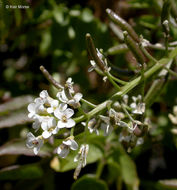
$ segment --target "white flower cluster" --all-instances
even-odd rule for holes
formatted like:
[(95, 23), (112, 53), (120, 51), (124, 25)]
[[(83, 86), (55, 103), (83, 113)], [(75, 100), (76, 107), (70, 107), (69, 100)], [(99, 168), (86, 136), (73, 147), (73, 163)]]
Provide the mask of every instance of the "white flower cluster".
[[(39, 97), (34, 100), (34, 102), (29, 104), (28, 106), (28, 110), (29, 112), (28, 117), (33, 119), (34, 120), (33, 127), (35, 130), (35, 132), (42, 128), (42, 134), (36, 138), (31, 132), (27, 134), (27, 147), (32, 148), (35, 154), (39, 154), (38, 153), (45, 140), (58, 133), (60, 129), (65, 128), (71, 128), (75, 126), (75, 121), (71, 118), (74, 114), (74, 110), (68, 107), (69, 106), (76, 108), (80, 106), (79, 102), (82, 97), (82, 93), (78, 93), (74, 94), (73, 85), (72, 79), (70, 77), (66, 82), (65, 87), (63, 87), (62, 91), (57, 93), (56, 97), (58, 99), (54, 99), (49, 96), (47, 91), (45, 90), (44, 90), (40, 93)], [(57, 152), (62, 158), (66, 157), (69, 152), (69, 149), (75, 150), (79, 147), (75, 141), (73, 136), (65, 140), (64, 140), (62, 144), (58, 147)]]

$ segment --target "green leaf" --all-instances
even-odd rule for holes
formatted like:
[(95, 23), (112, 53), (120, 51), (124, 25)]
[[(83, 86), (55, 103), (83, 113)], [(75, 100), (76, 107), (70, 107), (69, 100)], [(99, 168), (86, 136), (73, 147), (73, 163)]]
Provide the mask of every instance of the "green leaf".
[(112, 154), (114, 160), (120, 164), (120, 167), (122, 178), (128, 189), (129, 190), (137, 190), (139, 186), (139, 181), (136, 170), (136, 166), (134, 162), (132, 160), (124, 150), (122, 146), (121, 145), (116, 143), (115, 152), (114, 150), (113, 156)]
[(9, 180), (26, 179), (34, 179), (42, 177), (43, 173), (42, 169), (39, 166), (32, 164), (28, 165), (23, 165), (25, 166), (15, 165), (4, 168), (0, 170), (0, 180)]
[(106, 184), (103, 180), (97, 179), (93, 176), (89, 175), (86, 175), (82, 177), (78, 180), (72, 185), (71, 190), (108, 190), (108, 188)]
[[(117, 182), (116, 183), (118, 188), (119, 187), (121, 187), (122, 182), (121, 171), (120, 165), (116, 162), (110, 159), (108, 161), (108, 179), (109, 183)], [(122, 188), (119, 188), (120, 189)]]
[[(77, 162), (74, 162), (74, 157), (76, 156), (77, 152), (75, 151), (76, 152), (71, 151), (69, 155), (64, 159), (60, 158), (59, 161), (59, 163), (56, 162), (56, 168), (55, 170), (60, 172), (64, 172), (72, 169), (75, 169), (78, 164)], [(103, 155), (100, 149), (94, 145), (90, 144), (89, 146), (89, 150), (87, 158), (87, 164), (93, 163), (95, 162), (103, 156)], [(54, 166), (53, 167), (54, 169)]]

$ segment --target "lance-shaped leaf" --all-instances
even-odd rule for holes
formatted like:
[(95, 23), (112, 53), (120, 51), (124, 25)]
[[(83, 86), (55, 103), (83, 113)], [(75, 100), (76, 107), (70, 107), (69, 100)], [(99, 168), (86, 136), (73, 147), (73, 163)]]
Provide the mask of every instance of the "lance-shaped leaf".
[(10, 115), (6, 116), (0, 117), (0, 128), (4, 128), (13, 127), (17, 125), (22, 125), (26, 123), (31, 123), (32, 121), (29, 117), (28, 119), (28, 114), (27, 110), (22, 110), (14, 113), (12, 112)]
[[(32, 149), (27, 148), (25, 143), (26, 143), (24, 139), (15, 139), (13, 140), (8, 142), (0, 147), (0, 156), (5, 155), (22, 155), (31, 156), (35, 156), (35, 155)], [(41, 150), (39, 151), (38, 156), (43, 157), (50, 156), (49, 148), (48, 148), (44, 146), (43, 146)]]
[(0, 115), (4, 114), (2, 113), (7, 113), (11, 111), (19, 109), (27, 105), (33, 101), (34, 99), (34, 97), (29, 95), (25, 96), (21, 96), (14, 98), (11, 100), (5, 103), (0, 105)]

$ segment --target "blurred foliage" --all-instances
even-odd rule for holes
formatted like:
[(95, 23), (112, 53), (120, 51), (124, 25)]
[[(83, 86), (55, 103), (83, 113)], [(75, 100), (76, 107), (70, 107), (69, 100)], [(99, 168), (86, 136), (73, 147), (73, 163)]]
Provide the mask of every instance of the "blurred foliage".
[[(26, 132), (30, 130), (31, 122), (27, 117), (26, 106), (34, 98), (29, 94), (38, 95), (41, 90), (47, 89), (54, 95), (56, 91), (46, 80), (42, 75), (39, 68), (42, 63), (52, 74), (57, 81), (63, 83), (68, 76), (71, 76), (76, 84), (74, 87), (76, 91), (80, 91), (90, 100), (95, 103), (105, 100), (112, 89), (108, 83), (103, 83), (102, 78), (93, 73), (88, 73), (89, 63), (85, 42), (85, 34), (90, 33), (93, 37), (96, 47), (101, 48), (107, 53), (109, 48), (121, 44), (115, 33), (109, 31), (108, 26), (95, 17), (96, 13), (96, 8), (93, 14), (93, 8), (88, 6), (82, 6), (76, 3), (69, 1), (40, 0), (35, 2), (31, 0), (0, 0), (0, 7), (1, 15), (0, 24), (0, 55), (1, 59), (0, 70), (0, 99), (1, 103), (0, 108), (0, 185), (1, 189), (61, 189), (59, 188), (76, 190), (77, 189), (118, 189), (137, 190), (140, 183), (140, 189), (147, 190), (163, 190), (177, 189), (176, 184), (177, 175), (176, 174), (177, 167), (176, 162), (177, 156), (176, 152), (177, 142), (176, 136), (170, 132), (174, 125), (168, 120), (168, 113), (172, 113), (172, 108), (177, 102), (177, 81), (175, 77), (171, 76), (167, 76), (168, 82), (161, 90), (160, 96), (156, 97), (156, 101), (147, 112), (147, 116), (151, 118), (151, 124), (152, 126), (144, 144), (134, 148), (131, 153), (127, 153), (115, 137), (113, 133), (108, 139), (102, 136), (89, 136), (90, 149), (87, 161), (89, 165), (81, 171), (81, 175), (87, 173), (97, 173), (100, 162), (104, 162), (104, 168), (99, 180), (98, 176), (88, 175), (84, 175), (74, 183), (72, 178), (73, 170), (77, 165), (73, 162), (69, 162), (76, 156), (73, 152), (64, 160), (52, 155), (52, 142), (45, 146), (37, 157), (34, 157), (33, 152), (25, 147)], [(161, 24), (161, 18), (168, 16), (166, 12), (162, 11), (163, 1), (149, 0), (132, 0), (128, 1), (116, 1), (119, 12), (134, 28), (138, 35), (142, 34), (144, 38), (148, 39), (151, 43), (164, 43), (164, 39)], [(124, 51), (119, 54), (109, 55), (110, 60), (116, 67), (133, 69), (135, 66), (132, 57), (129, 52)], [(169, 0), (173, 5), (171, 11), (170, 41), (177, 41), (177, 28), (175, 24), (177, 5), (176, 0)], [(5, 5), (19, 5), (20, 3), (31, 8), (23, 10), (21, 9), (5, 8)], [(156, 50), (149, 50), (151, 54), (160, 59), (164, 55), (164, 51)], [(177, 64), (173, 62), (173, 70), (176, 70)], [(136, 94), (140, 89), (135, 89), (134, 93)], [(57, 140), (58, 145), (62, 140)], [(114, 144), (110, 144), (110, 139)], [(115, 69), (115, 75), (118, 75)]]

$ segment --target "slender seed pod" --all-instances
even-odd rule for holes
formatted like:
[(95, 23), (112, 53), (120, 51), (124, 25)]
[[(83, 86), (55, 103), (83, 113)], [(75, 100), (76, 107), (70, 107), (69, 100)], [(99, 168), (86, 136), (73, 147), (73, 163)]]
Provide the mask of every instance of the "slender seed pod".
[(142, 65), (145, 63), (145, 58), (142, 52), (139, 47), (133, 39), (129, 36), (127, 31), (125, 31), (123, 32), (124, 36), (124, 40), (127, 45), (134, 55), (138, 62)]
[(130, 24), (129, 24), (123, 19), (114, 12), (112, 10), (108, 9), (106, 9), (106, 11), (110, 19), (120, 27), (123, 31), (126, 30), (131, 37), (137, 42), (139, 42), (139, 40), (138, 36)]
[(96, 49), (91, 36), (88, 32), (86, 35), (86, 42), (88, 51), (91, 57), (96, 63), (100, 69), (104, 72), (105, 68), (104, 69), (104, 64), (102, 63), (102, 59), (101, 61), (99, 57), (98, 57)]

